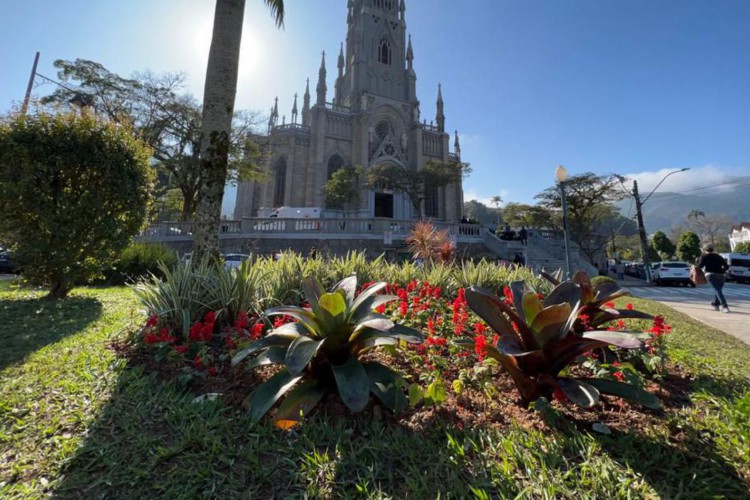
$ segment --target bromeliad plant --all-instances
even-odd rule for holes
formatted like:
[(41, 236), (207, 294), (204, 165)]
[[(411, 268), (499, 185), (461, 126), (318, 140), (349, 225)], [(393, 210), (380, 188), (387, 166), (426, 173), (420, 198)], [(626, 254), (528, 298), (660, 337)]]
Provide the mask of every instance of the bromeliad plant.
[(232, 364), (236, 365), (252, 354), (258, 354), (248, 362), (248, 368), (271, 364), (283, 364), (284, 368), (269, 379), (249, 396), (249, 409), (251, 417), (256, 420), (264, 416), (280, 397), (294, 388), (281, 404), (275, 417), (276, 425), (282, 428), (289, 428), (295, 425), (328, 393), (337, 391), (344, 404), (354, 413), (366, 408), (371, 393), (394, 412), (406, 407), (407, 402), (401, 387), (401, 376), (377, 361), (361, 361), (360, 356), (370, 349), (378, 346), (395, 345), (401, 340), (411, 343), (422, 343), (422, 335), (417, 331), (395, 323), (385, 316), (372, 310), (399, 297), (377, 293), (387, 286), (384, 282), (371, 285), (355, 298), (357, 283), (356, 276), (351, 276), (338, 283), (328, 294), (316, 279), (305, 279), (302, 283), (310, 308), (283, 306), (266, 310), (265, 316), (287, 316), (297, 320), (274, 329), (270, 333), (234, 355)]
[[(588, 330), (594, 330), (609, 322), (626, 319), (655, 319), (652, 315), (632, 309), (615, 309), (613, 301), (618, 298), (630, 294), (615, 283), (605, 282), (593, 285), (587, 273), (579, 270), (569, 281), (559, 282), (553, 277), (547, 274), (541, 274), (556, 286), (544, 301), (545, 305), (565, 302), (574, 307), (579, 304), (576, 320), (571, 327), (575, 333), (580, 334)], [(518, 282), (511, 288), (515, 297), (523, 293), (523, 285)]]
[[(465, 294), (468, 306), (498, 334), (497, 343), (486, 346), (486, 355), (499, 363), (513, 379), (525, 406), (541, 397), (567, 399), (583, 407), (590, 407), (598, 402), (600, 393), (606, 393), (631, 400), (653, 409), (660, 408), (660, 402), (655, 396), (635, 386), (614, 380), (587, 378), (578, 378), (563, 374), (578, 356), (597, 348), (613, 346), (629, 349), (640, 348), (642, 332), (590, 330), (579, 334), (574, 331), (581, 307), (581, 287), (562, 282), (545, 300), (540, 299), (536, 292), (523, 282), (515, 282), (511, 285), (513, 305), (481, 288), (471, 287)], [(476, 348), (475, 339), (459, 339), (455, 344), (468, 349)]]

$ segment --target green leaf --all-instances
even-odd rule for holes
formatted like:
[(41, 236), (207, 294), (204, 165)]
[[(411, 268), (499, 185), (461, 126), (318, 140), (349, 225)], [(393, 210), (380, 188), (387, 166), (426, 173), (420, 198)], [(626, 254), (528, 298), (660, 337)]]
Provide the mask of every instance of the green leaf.
[(356, 329), (365, 328), (369, 328), (383, 331), (387, 331), (394, 327), (395, 323), (390, 319), (385, 316), (377, 314), (371, 314), (370, 316), (363, 319), (362, 321), (358, 322)]
[(302, 280), (302, 285), (305, 297), (309, 303), (313, 311), (317, 312), (319, 306), (318, 305), (319, 298), (325, 293), (325, 290), (316, 278), (308, 277)]
[(399, 412), (403, 410), (407, 407), (407, 401), (402, 388), (402, 381), (401, 376), (391, 370), (387, 367), (377, 362), (368, 362), (363, 364), (371, 383), (370, 390), (384, 405), (394, 412)]
[(528, 292), (523, 295), (523, 304), (522, 308), (524, 313), (525, 319), (528, 324), (532, 324), (536, 316), (542, 309), (542, 304), (538, 297), (536, 293), (532, 292)]
[(408, 392), (409, 406), (414, 407), (424, 400), (424, 390), (416, 383), (411, 383), (408, 388)]
[(330, 326), (332, 326), (343, 321), (346, 310), (346, 302), (344, 296), (339, 293), (325, 293), (320, 297), (319, 302), (320, 312), (325, 319), (324, 322)]
[(599, 433), (606, 435), (611, 435), (612, 433), (611, 429), (604, 423), (600, 422), (597, 422), (592, 425), (592, 430)]
[(331, 365), (336, 381), (339, 394), (345, 405), (353, 412), (358, 412), (363, 410), (369, 401), (370, 381), (364, 368), (355, 357), (349, 357), (345, 363), (341, 365)]
[(288, 347), (284, 346), (272, 346), (249, 361), (246, 366), (248, 370), (260, 366), (271, 364), (283, 363), (285, 360)]
[(640, 348), (642, 344), (637, 335), (621, 331), (605, 331), (590, 331), (586, 332), (581, 336), (584, 338), (603, 342), (623, 348), (630, 349)]
[(302, 372), (315, 355), (324, 340), (315, 340), (305, 336), (299, 336), (290, 344), (287, 350), (285, 361), (287, 369), (291, 374), (296, 375)]
[(531, 328), (534, 333), (539, 347), (543, 348), (547, 343), (563, 336), (565, 332), (564, 327), (571, 314), (571, 306), (566, 303), (546, 307), (537, 314), (531, 326)]
[(518, 315), (523, 318), (525, 317), (524, 305), (523, 300), (525, 294), (534, 292), (525, 281), (517, 280), (510, 283), (509, 287), (512, 293), (514, 306)]
[(345, 304), (351, 304), (354, 302), (355, 298), (357, 283), (357, 279), (356, 275), (352, 275), (342, 280), (334, 286), (333, 291), (341, 290), (344, 292)]
[(279, 398), (302, 378), (302, 375), (293, 376), (285, 368), (272, 377), (262, 385), (251, 395), (249, 403), (249, 413), (252, 420), (256, 421), (263, 417)]
[(314, 313), (310, 310), (295, 306), (281, 306), (269, 309), (264, 312), (264, 316), (268, 317), (273, 316), (289, 316), (297, 320), (304, 325), (311, 334), (317, 335), (320, 330), (320, 327)]
[(574, 283), (570, 281), (565, 281), (555, 287), (549, 295), (544, 299), (543, 304), (545, 306), (567, 303), (573, 306), (581, 299), (581, 289)]
[(289, 334), (270, 334), (258, 340), (246, 348), (239, 351), (232, 357), (232, 365), (235, 366), (251, 354), (259, 350), (273, 346), (280, 346), (287, 347), (294, 339), (299, 337), (299, 335)]
[(350, 310), (351, 317), (355, 321), (369, 313), (379, 305), (397, 299), (398, 297), (394, 295), (377, 295), (379, 291), (380, 291), (386, 287), (386, 282), (379, 282), (370, 286), (365, 290), (351, 303)]
[(556, 381), (559, 387), (570, 401), (584, 408), (589, 408), (595, 405), (599, 400), (599, 391), (593, 386), (580, 380), (565, 378), (557, 378)]
[[(507, 305), (500, 299), (490, 292), (479, 287), (472, 286), (466, 291), (465, 295), (469, 307), (497, 333), (501, 336), (505, 334), (518, 335), (522, 345), (527, 349), (531, 349), (535, 348), (536, 344), (533, 334), (526, 323), (518, 316), (514, 310)], [(505, 315), (509, 316), (511, 320), (515, 322), (518, 327), (519, 333), (517, 334)]]
[(612, 380), (602, 379), (585, 378), (580, 380), (598, 389), (600, 392), (624, 398), (642, 405), (647, 408), (657, 410), (661, 408), (661, 403), (657, 396), (633, 385)]
[(618, 283), (606, 282), (602, 282), (593, 289), (595, 295), (593, 301), (597, 305), (605, 302), (614, 300), (620, 297), (629, 295), (629, 292), (619, 287)]
[(447, 392), (445, 386), (441, 378), (437, 378), (428, 385), (425, 395), (425, 398), (432, 404), (440, 404), (444, 402), (447, 398)]
[(275, 425), (280, 428), (286, 430), (291, 428), (302, 420), (320, 401), (328, 392), (326, 387), (319, 384), (317, 380), (307, 380), (300, 383), (284, 400), (280, 405), (278, 411), (275, 416)]

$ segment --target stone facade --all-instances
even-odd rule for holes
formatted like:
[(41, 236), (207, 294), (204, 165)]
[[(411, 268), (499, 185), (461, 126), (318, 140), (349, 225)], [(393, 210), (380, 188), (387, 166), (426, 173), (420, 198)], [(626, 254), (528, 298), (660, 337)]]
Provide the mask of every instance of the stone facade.
[[(368, 169), (380, 164), (391, 164), (419, 170), (429, 161), (460, 161), (460, 145), (456, 132), (453, 152), (449, 151), (450, 136), (445, 131), (442, 91), (438, 86), (435, 118), (429, 122), (421, 118), (420, 103), (416, 95), (416, 74), (413, 68), (414, 55), (410, 38), (406, 36), (405, 0), (348, 0), (348, 32), (339, 54), (332, 102), (327, 101), (327, 76), (325, 52), (322, 57), (316, 89), (315, 103), (311, 103), (309, 78), (304, 94), (300, 114), (296, 94), (288, 123), (285, 116), (280, 121), (277, 98), (270, 115), (266, 140), (270, 175), (264, 182), (247, 182), (239, 184), (235, 214), (236, 219), (265, 215), (262, 210), (285, 206), (325, 208), (323, 191), (325, 183), (336, 169), (346, 165), (357, 165)], [(363, 182), (359, 204), (348, 216), (411, 219), (419, 217), (406, 194), (385, 189), (368, 189)], [(425, 215), (436, 220), (457, 221), (462, 217), (463, 191), (460, 183), (428, 190), (424, 204)]]

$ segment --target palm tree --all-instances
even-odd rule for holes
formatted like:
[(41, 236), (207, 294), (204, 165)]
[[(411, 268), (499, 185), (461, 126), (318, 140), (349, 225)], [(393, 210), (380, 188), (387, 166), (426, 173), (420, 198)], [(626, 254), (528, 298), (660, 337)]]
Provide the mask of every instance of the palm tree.
[(689, 212), (688, 217), (689, 218), (693, 218), (697, 220), (700, 217), (704, 217), (706, 216), (705, 212), (702, 211), (697, 209), (694, 209)]
[(501, 197), (497, 195), (495, 195), (490, 199), (490, 203), (494, 205), (495, 205), (496, 211), (496, 216), (497, 224), (499, 224), (499, 206), (502, 201)]
[[(216, 0), (214, 24), (205, 80), (202, 117), (201, 164), (201, 177), (205, 180), (200, 188), (200, 202), (196, 211), (194, 237), (194, 256), (199, 257), (207, 255), (218, 257), (218, 237), (225, 181), (226, 182), (231, 125), (236, 94), (245, 0)], [(284, 12), (284, 0), (264, 0), (275, 19), (277, 26), (283, 26)]]

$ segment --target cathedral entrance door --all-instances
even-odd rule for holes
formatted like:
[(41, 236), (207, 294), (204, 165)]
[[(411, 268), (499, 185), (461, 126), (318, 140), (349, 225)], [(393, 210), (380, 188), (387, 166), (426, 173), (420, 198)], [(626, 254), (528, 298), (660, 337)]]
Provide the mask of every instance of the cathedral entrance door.
[(374, 217), (393, 218), (394, 214), (394, 195), (391, 193), (380, 193), (376, 192), (374, 195)]

